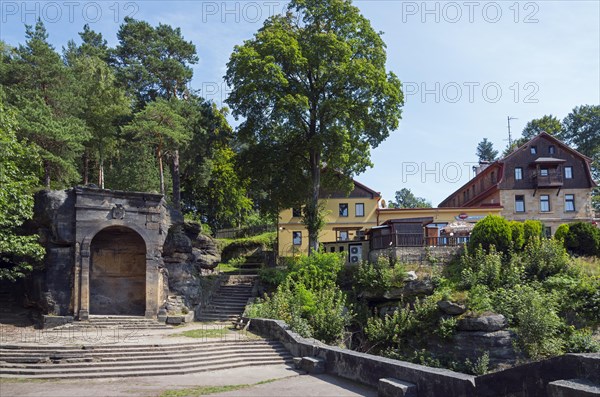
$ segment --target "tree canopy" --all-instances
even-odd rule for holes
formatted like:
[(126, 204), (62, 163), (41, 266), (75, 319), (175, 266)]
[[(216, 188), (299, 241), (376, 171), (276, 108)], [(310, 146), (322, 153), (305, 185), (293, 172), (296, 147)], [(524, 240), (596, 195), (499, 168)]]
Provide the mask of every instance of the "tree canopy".
[(395, 201), (388, 201), (388, 208), (432, 208), (432, 203), (424, 198), (415, 196), (409, 188), (404, 188), (399, 191), (395, 192)]
[(227, 65), (226, 81), (232, 88), (226, 102), (232, 107), (234, 116), (244, 118), (237, 132), (239, 139), (248, 145), (248, 150), (264, 151), (265, 145), (271, 145), (273, 155), (264, 160), (279, 160), (287, 150), (293, 161), (290, 167), (272, 166), (278, 174), (287, 174), (284, 179), (294, 185), (274, 186), (271, 181), (269, 188), (274, 197), (283, 197), (274, 192), (280, 189), (295, 190), (305, 204), (303, 220), (308, 229), (310, 250), (317, 250), (319, 224), (318, 201), (322, 183), (321, 173), (325, 165), (347, 177), (345, 189), (350, 190), (350, 176), (362, 172), (370, 165), (370, 148), (378, 145), (398, 126), (403, 98), (399, 79), (385, 68), (386, 57), (385, 46), (380, 34), (373, 29), (370, 23), (349, 0), (291, 0), (286, 14), (270, 17), (253, 37), (235, 48)]
[(489, 161), (491, 162), (496, 160), (498, 155), (498, 151), (493, 148), (493, 143), (486, 138), (484, 138), (478, 145), (476, 150), (476, 154), (480, 162), (485, 161)]

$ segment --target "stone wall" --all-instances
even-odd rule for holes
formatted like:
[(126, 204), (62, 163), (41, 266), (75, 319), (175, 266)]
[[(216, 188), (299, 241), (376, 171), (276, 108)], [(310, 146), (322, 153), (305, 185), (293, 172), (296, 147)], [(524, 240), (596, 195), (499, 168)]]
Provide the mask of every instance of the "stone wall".
[(303, 338), (290, 330), (284, 321), (266, 319), (250, 319), (249, 329), (264, 337), (281, 341), (295, 357), (317, 357), (325, 360), (325, 372), (375, 387), (381, 378), (393, 378), (416, 385), (418, 397), (546, 397), (548, 383), (561, 379), (585, 379), (596, 383), (600, 382), (600, 354), (569, 354), (543, 361), (531, 363), (481, 376), (474, 376), (437, 368), (433, 368), (410, 363), (352, 351), (326, 345), (316, 340)]
[(402, 263), (412, 263), (421, 264), (426, 263), (430, 264), (434, 262), (441, 264), (448, 263), (462, 248), (462, 246), (456, 246), (452, 247), (399, 247), (375, 250), (370, 251), (369, 256), (369, 260), (372, 262), (376, 261), (378, 257), (392, 258)]

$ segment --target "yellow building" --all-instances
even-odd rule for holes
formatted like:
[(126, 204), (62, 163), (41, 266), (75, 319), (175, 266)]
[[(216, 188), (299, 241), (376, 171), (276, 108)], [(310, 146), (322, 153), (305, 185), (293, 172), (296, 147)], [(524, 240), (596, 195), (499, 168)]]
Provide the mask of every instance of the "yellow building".
[[(361, 259), (367, 256), (369, 243), (364, 240), (364, 233), (369, 229), (377, 225), (378, 205), (382, 195), (354, 180), (354, 188), (349, 195), (339, 193), (323, 194), (321, 200), (325, 201), (325, 225), (319, 234), (319, 240), (328, 252), (334, 251), (338, 252), (347, 250), (356, 253)], [(301, 208), (284, 210), (279, 214), (278, 236), (280, 256), (291, 256), (302, 253), (308, 253), (308, 231), (301, 221)]]

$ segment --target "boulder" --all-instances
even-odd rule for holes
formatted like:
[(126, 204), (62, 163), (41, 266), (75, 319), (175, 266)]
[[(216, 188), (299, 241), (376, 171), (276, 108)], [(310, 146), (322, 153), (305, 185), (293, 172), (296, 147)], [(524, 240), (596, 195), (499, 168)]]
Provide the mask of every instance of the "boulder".
[(418, 279), (418, 277), (415, 271), (411, 271), (407, 272), (405, 279), (408, 281), (413, 281)]
[(475, 317), (467, 317), (460, 319), (457, 325), (457, 329), (461, 331), (477, 331), (490, 332), (502, 330), (506, 327), (507, 323), (506, 319), (503, 315), (491, 313)]
[(450, 301), (447, 300), (437, 301), (437, 305), (440, 310), (446, 314), (453, 315), (458, 315), (463, 314), (466, 310), (466, 309), (465, 305), (460, 304)]
[(172, 256), (177, 253), (182, 254), (192, 254), (192, 243), (189, 237), (185, 234), (181, 225), (175, 225), (170, 228), (167, 236), (163, 246), (163, 257), (168, 257)]

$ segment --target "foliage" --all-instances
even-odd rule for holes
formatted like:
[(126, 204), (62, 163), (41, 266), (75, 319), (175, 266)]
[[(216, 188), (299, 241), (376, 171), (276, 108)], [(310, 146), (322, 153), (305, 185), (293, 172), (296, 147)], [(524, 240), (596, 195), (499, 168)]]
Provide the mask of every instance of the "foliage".
[(473, 255), (465, 254), (461, 257), (461, 265), (462, 269), (461, 278), (461, 287), (468, 288), (478, 286), (486, 286), (491, 288), (500, 287), (502, 280), (501, 276), (502, 262), (502, 253), (496, 251), (493, 245), (488, 252), (484, 251), (481, 247), (477, 247)]
[(263, 268), (259, 270), (259, 277), (262, 283), (269, 287), (274, 288), (284, 282), (289, 272), (288, 269), (284, 268), (274, 267), (276, 268)]
[(507, 220), (500, 216), (494, 215), (489, 215), (477, 222), (471, 234), (469, 245), (469, 249), (473, 251), (481, 245), (485, 250), (489, 250), (492, 245), (495, 247), (498, 252), (505, 252), (510, 248), (512, 237), (512, 230), (510, 225)]
[(395, 201), (388, 201), (388, 208), (431, 208), (431, 203), (424, 198), (420, 197), (416, 197), (407, 187), (395, 192)]
[(355, 284), (359, 290), (376, 291), (383, 292), (388, 290), (393, 287), (399, 287), (404, 284), (406, 275), (406, 269), (399, 263), (390, 264), (388, 258), (379, 257), (376, 262), (361, 262), (357, 267), (355, 279)]
[(568, 144), (575, 147), (581, 153), (593, 159), (593, 172), (598, 179), (598, 165), (600, 153), (600, 105), (582, 105), (574, 108), (563, 120), (563, 131), (560, 138)]
[(563, 242), (564, 242), (569, 232), (569, 224), (561, 224), (556, 230), (554, 234), (554, 238)]
[(564, 241), (566, 248), (574, 254), (579, 255), (600, 256), (600, 230), (590, 223), (584, 222), (579, 222), (569, 225), (569, 230)]
[(560, 273), (566, 271), (569, 265), (570, 259), (564, 247), (559, 241), (552, 239), (542, 239), (536, 238), (529, 241), (522, 256), (526, 275), (530, 278), (542, 281), (549, 277)]
[(536, 238), (543, 238), (543, 225), (540, 221), (536, 220), (524, 220), (524, 237), (525, 243), (529, 243), (531, 241)]
[(568, 335), (565, 346), (565, 353), (596, 353), (600, 352), (600, 342), (594, 340), (592, 331), (589, 329), (576, 329), (572, 326), (568, 328)]
[(498, 151), (493, 148), (493, 143), (486, 138), (484, 138), (478, 145), (476, 150), (476, 154), (480, 162), (487, 161), (491, 162), (496, 160), (498, 155)]
[[(270, 207), (275, 210), (305, 203), (310, 247), (312, 252), (318, 249), (318, 220), (309, 218), (318, 216), (317, 206), (321, 187), (330, 188), (329, 181), (336, 178), (322, 178), (325, 165), (341, 175), (345, 181), (343, 190), (350, 190), (349, 177), (366, 169), (369, 165), (370, 148), (378, 145), (397, 127), (403, 101), (400, 80), (392, 73), (387, 73), (385, 67), (386, 58), (385, 45), (380, 35), (348, 0), (291, 0), (286, 15), (276, 15), (267, 19), (260, 30), (242, 45), (236, 46), (227, 66), (226, 81), (232, 90), (227, 100), (235, 117), (245, 117), (237, 132), (240, 140), (248, 145), (247, 150), (265, 154), (254, 178), (267, 180), (263, 185), (276, 204)], [(295, 191), (296, 199), (280, 191)], [(275, 185), (274, 182), (282, 180), (287, 183)]]
[(545, 132), (551, 135), (561, 136), (562, 131), (562, 127), (559, 119), (551, 115), (545, 115), (538, 119), (534, 119), (528, 122), (522, 132), (522, 136), (527, 140), (531, 139), (540, 133)]
[(473, 362), (467, 358), (465, 362), (465, 365), (467, 368), (468, 373), (475, 375), (485, 375), (489, 370), (490, 361), (489, 356), (489, 352), (486, 351), (479, 357)]
[(33, 215), (33, 188), (37, 185), (40, 160), (37, 151), (30, 143), (17, 140), (14, 130), (16, 124), (15, 111), (5, 104), (4, 90), (0, 89), (0, 233), (0, 280), (7, 280), (14, 281), (19, 278), (25, 277), (42, 258), (44, 253), (43, 248), (37, 243), (38, 235), (26, 235), (22, 229), (24, 222)]
[(513, 248), (516, 250), (521, 250), (525, 244), (524, 223), (517, 221), (510, 221), (511, 232), (512, 238)]
[(336, 254), (316, 253), (309, 257), (303, 256), (291, 265), (290, 272), (274, 293), (261, 299), (251, 306), (248, 311), (250, 317), (260, 317), (280, 319), (286, 321), (294, 331), (306, 337), (313, 337), (328, 343), (335, 343), (341, 340), (345, 328), (348, 324), (353, 314), (347, 310), (346, 296), (337, 286), (335, 282), (345, 261), (343, 257)]

